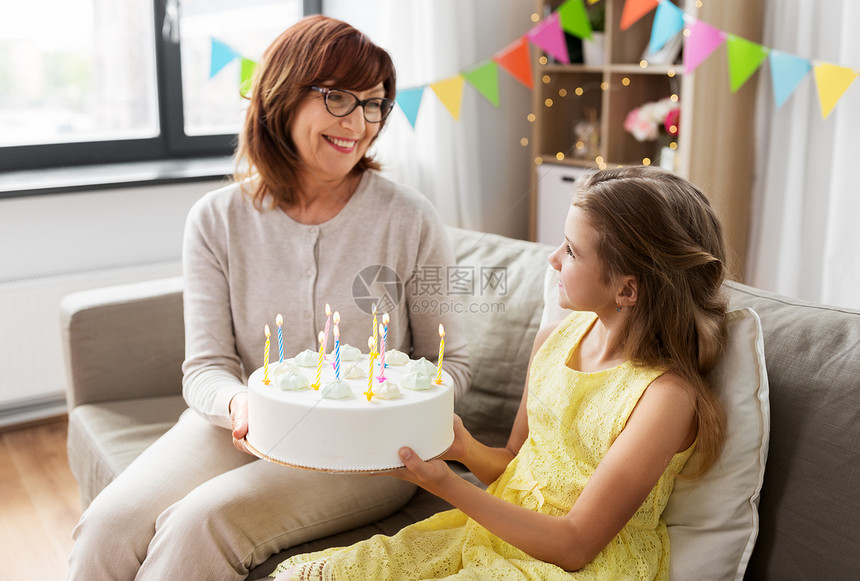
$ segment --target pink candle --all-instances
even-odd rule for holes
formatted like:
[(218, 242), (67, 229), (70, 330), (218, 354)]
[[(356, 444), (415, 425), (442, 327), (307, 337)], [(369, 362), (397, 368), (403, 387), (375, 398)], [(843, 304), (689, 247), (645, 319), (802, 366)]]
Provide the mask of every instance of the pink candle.
[(332, 316), (332, 312), (329, 304), (327, 303), (325, 306), (325, 311), (327, 318), (324, 331), (323, 353), (327, 347), (327, 340), (330, 328)]
[(385, 358), (387, 347), (387, 329), (389, 321), (389, 317), (387, 313), (383, 315), (383, 323), (380, 327), (380, 332), (382, 336), (380, 351), (380, 370), (378, 378), (379, 381), (385, 381)]

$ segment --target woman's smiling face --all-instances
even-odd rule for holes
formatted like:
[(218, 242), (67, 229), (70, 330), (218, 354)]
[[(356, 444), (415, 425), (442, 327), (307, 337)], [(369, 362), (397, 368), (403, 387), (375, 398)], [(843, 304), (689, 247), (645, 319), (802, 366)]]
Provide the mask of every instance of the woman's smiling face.
[[(359, 105), (346, 117), (337, 117), (328, 112), (325, 105), (324, 95), (316, 91), (309, 90), (306, 98), (298, 108), (291, 130), (291, 136), (303, 165), (304, 179), (316, 179), (326, 182), (338, 182), (348, 175), (365, 154), (371, 143), (379, 132), (381, 123), (369, 123), (365, 120), (363, 108)], [(353, 91), (347, 88), (361, 100), (385, 96), (384, 84), (380, 83), (375, 87), (366, 91)]]

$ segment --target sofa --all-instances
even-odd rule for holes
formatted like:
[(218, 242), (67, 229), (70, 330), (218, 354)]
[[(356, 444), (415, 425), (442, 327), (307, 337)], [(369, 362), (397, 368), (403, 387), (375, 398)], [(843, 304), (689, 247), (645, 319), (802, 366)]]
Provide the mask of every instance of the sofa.
[[(686, 578), (770, 580), (860, 579), (860, 312), (799, 301), (729, 281), (724, 286), (732, 308), (745, 311), (759, 333), (756, 345), (763, 345), (763, 366), (757, 404), (763, 418), (758, 447), (743, 458), (754, 470), (752, 486), (738, 524), (723, 525), (723, 530), (741, 527), (742, 554), (722, 558), (719, 536), (705, 536), (704, 546), (716, 561), (734, 560), (719, 574), (706, 564)], [(83, 508), (146, 447), (170, 427), (186, 407), (181, 395), (181, 364), (184, 354), (181, 279), (165, 279), (75, 293), (61, 301), (60, 318), (68, 379), (69, 432), (67, 457), (79, 485)], [(472, 378), (470, 391), (457, 403), (456, 410), (473, 434), (488, 445), (504, 444), (519, 403), (532, 342), (544, 314), (548, 245), (453, 228), (449, 230), (461, 279), (471, 277), (472, 285), (453, 307), (461, 311), (466, 322)], [(393, 534), (403, 526), (450, 507), (444, 502), (419, 489), (403, 509), (379, 522), (293, 547), (254, 567), (248, 579), (264, 578), (286, 556), (321, 548), (349, 544), (377, 533)], [(730, 422), (736, 437), (743, 437), (751, 428)], [(711, 499), (699, 497), (695, 505), (707, 504)], [(684, 578), (673, 570), (673, 579)]]

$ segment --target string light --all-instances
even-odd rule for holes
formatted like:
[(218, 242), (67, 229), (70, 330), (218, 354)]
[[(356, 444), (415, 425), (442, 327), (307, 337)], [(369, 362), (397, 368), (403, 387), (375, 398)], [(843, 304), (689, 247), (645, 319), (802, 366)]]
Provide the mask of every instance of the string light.
[(673, 102), (678, 102), (679, 98), (680, 97), (676, 94), (671, 94), (670, 96), (670, 100)]
[(536, 117), (534, 113), (529, 113), (527, 117), (527, 119), (530, 123), (534, 123), (536, 119)]
[(566, 97), (567, 93), (567, 90), (563, 88), (561, 89), (559, 89), (558, 93), (561, 98)]
[(650, 166), (651, 162), (650, 158), (646, 157), (642, 159), (642, 165), (646, 166)]
[(529, 142), (528, 138), (524, 137), (520, 140), (521, 147), (522, 146), (524, 147), (527, 146)]
[(583, 88), (580, 86), (581, 87), (577, 87), (574, 92), (578, 96), (582, 96), (584, 92)]
[(551, 98), (547, 98), (544, 103), (547, 108), (552, 107), (553, 103), (553, 101)]
[(564, 160), (565, 156), (566, 155), (562, 152), (557, 152), (555, 158), (560, 161)]
[[(669, 145), (670, 149), (675, 150), (677, 150), (678, 146), (677, 142), (673, 142), (675, 141), (669, 143)], [(671, 126), (673, 127), (676, 132), (677, 130), (676, 126)]]
[(550, 75), (544, 75), (542, 78), (542, 80), (544, 84), (548, 84), (551, 82), (551, 78)]
[(543, 161), (541, 157), (536, 157), (534, 161), (535, 165), (542, 165)]
[(648, 63), (647, 60), (642, 59), (639, 63), (640, 68), (644, 69), (648, 67)]
[(537, 23), (539, 20), (540, 22), (540, 15), (536, 13), (532, 13), (530, 16), (530, 18), (532, 22)]
[(539, 62), (541, 65), (545, 65), (549, 62), (548, 61), (547, 57), (542, 55), (542, 56), (539, 57)]
[(667, 73), (667, 76), (671, 78), (675, 77), (676, 73), (674, 69), (669, 69)]
[(621, 82), (623, 86), (629, 86), (630, 84), (630, 80), (628, 77), (624, 77)]
[(605, 91), (608, 90), (609, 86), (608, 82), (604, 81), (600, 83), (601, 90)]

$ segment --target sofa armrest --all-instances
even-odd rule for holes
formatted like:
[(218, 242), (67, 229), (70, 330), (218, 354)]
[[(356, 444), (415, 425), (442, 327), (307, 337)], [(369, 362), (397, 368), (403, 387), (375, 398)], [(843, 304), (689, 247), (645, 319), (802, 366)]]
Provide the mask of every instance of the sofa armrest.
[(181, 276), (77, 292), (64, 297), (60, 305), (61, 336), (65, 358), (67, 381), (67, 402), (70, 410), (80, 404), (181, 394), (182, 364), (184, 357), (184, 330)]

